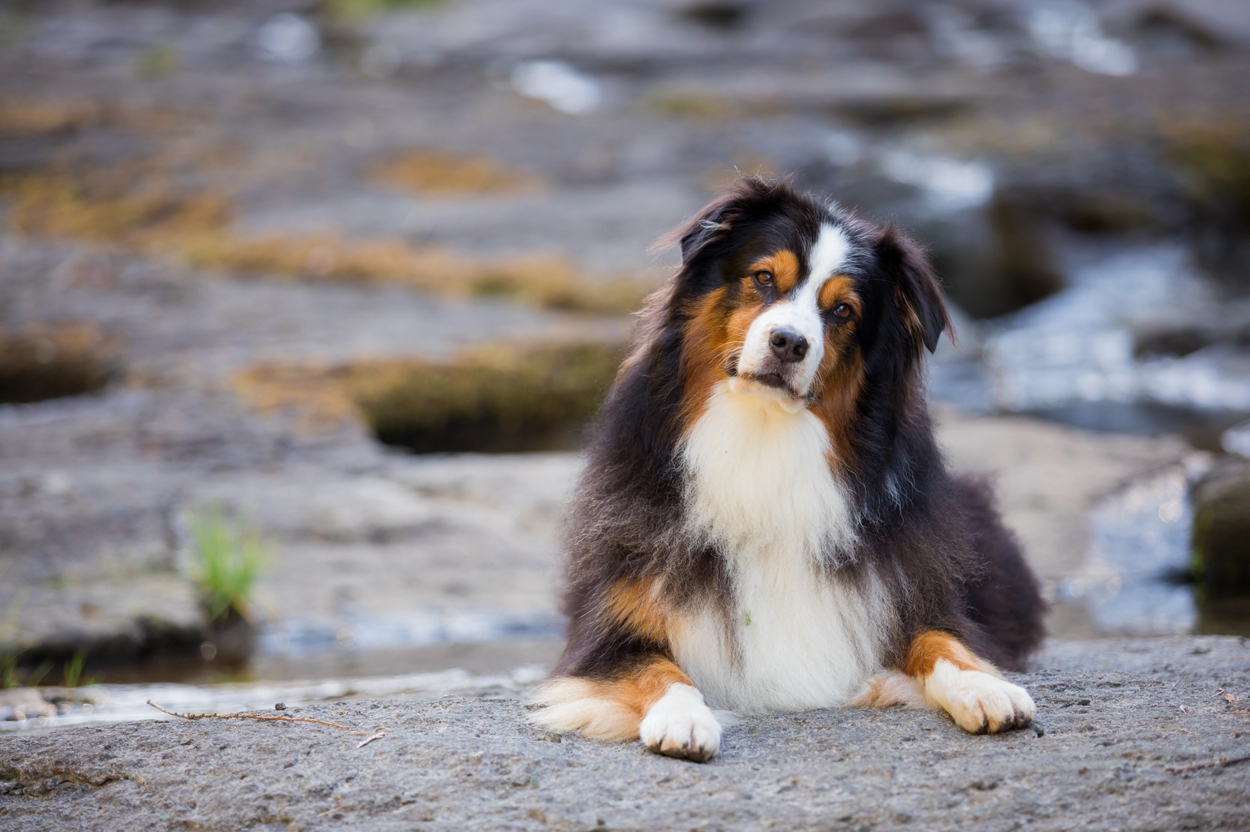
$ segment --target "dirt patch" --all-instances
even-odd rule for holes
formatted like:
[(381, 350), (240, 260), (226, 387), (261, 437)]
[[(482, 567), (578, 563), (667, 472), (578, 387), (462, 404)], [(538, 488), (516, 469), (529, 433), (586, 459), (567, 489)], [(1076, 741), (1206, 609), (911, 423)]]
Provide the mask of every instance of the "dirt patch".
[(246, 238), (220, 233), (186, 240), (180, 252), (194, 266), (246, 274), (288, 276), (307, 280), (356, 281), (398, 284), (444, 294), (509, 298), (543, 308), (596, 313), (618, 313), (636, 310), (649, 287), (643, 280), (626, 277), (597, 281), (580, 279), (573, 264), (563, 258), (541, 255), (492, 260), (464, 258), (439, 247), (417, 247), (397, 238), (351, 240), (332, 234)]
[(399, 238), (348, 239), (332, 233), (291, 236), (244, 237), (229, 230), (235, 211), (229, 196), (219, 191), (194, 191), (176, 183), (170, 172), (126, 164), (107, 172), (33, 174), (0, 180), (0, 190), (10, 197), (9, 225), (16, 231), (30, 236), (79, 239), (151, 255), (169, 257), (198, 267), (252, 275), (283, 276), (312, 280), (393, 283), (445, 294), (507, 298), (544, 308), (595, 313), (620, 313), (636, 310), (651, 284), (631, 276), (586, 281), (566, 258), (541, 254), (504, 258), (467, 258), (438, 247), (413, 245)]
[(15, 136), (70, 132), (94, 126), (101, 122), (104, 112), (103, 108), (96, 102), (50, 100), (12, 101), (0, 102), (0, 135)]
[(561, 344), (493, 345), (464, 351), (448, 362), (401, 361), (361, 362), (333, 368), (264, 365), (236, 375), (236, 389), (248, 401), (263, 410), (296, 409), (314, 423), (327, 423), (349, 418), (362, 418), (382, 442), (425, 453), (466, 451), (513, 452), (575, 447), (581, 442), (581, 428), (592, 417), (607, 390), (624, 355), (624, 346), (586, 342)]
[(377, 184), (409, 190), (427, 196), (474, 195), (513, 192), (539, 187), (543, 182), (541, 177), (509, 169), (497, 160), (488, 157), (460, 155), (428, 150), (421, 150), (407, 153), (374, 166), (370, 170), (370, 179)]
[(0, 327), (0, 404), (26, 403), (92, 392), (103, 388), (115, 374), (119, 344), (101, 334), (98, 328), (90, 324), (61, 324), (26, 328), (18, 331), (7, 331)]
[(221, 232), (232, 218), (230, 202), (224, 194), (208, 192), (190, 193), (175, 184), (171, 177), (132, 165), (121, 165), (108, 172), (95, 171), (85, 175), (67, 171), (13, 177), (0, 182), (0, 188), (10, 199), (9, 226), (15, 231), (30, 236), (79, 239), (148, 253), (175, 252), (205, 235)]

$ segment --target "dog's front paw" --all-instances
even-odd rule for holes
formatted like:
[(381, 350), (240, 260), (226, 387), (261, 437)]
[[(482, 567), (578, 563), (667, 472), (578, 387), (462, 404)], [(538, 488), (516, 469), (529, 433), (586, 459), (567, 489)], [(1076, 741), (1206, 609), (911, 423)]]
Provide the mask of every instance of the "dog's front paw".
[(1022, 728), (1030, 724), (1035, 712), (1034, 702), (1023, 688), (985, 672), (957, 669), (945, 662), (939, 662), (926, 685), (936, 696), (942, 706), (959, 726), (970, 733), (994, 733), (1015, 728)]
[(665, 694), (652, 706), (639, 726), (640, 739), (650, 751), (667, 756), (704, 763), (718, 752), (722, 729), (698, 690), (688, 685), (676, 683), (669, 686)]

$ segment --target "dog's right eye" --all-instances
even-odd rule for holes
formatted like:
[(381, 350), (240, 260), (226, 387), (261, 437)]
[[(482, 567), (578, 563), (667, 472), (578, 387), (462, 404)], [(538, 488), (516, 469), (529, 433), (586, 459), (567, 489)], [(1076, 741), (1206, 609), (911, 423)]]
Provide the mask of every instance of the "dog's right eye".
[(753, 277), (756, 284), (761, 287), (767, 287), (773, 285), (774, 277), (772, 273), (767, 271), (760, 271), (753, 274)]

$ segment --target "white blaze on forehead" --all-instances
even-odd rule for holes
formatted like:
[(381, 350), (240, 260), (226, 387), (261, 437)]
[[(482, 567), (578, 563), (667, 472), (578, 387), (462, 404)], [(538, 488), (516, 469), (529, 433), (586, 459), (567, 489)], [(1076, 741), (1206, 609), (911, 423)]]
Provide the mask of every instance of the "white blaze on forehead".
[(826, 281), (845, 266), (851, 248), (849, 239), (843, 230), (828, 224), (822, 224), (817, 240), (811, 251), (809, 260), (810, 266), (807, 287), (813, 287), (814, 294), (818, 294)]
[(809, 269), (802, 279), (792, 298), (775, 304), (754, 320), (748, 331), (738, 366), (741, 374), (749, 375), (759, 371), (767, 362), (771, 353), (769, 338), (779, 327), (791, 330), (805, 337), (809, 344), (809, 351), (803, 361), (795, 367), (796, 374), (792, 381), (798, 393), (805, 394), (813, 381), (824, 352), (824, 323), (818, 301), (820, 291), (828, 280), (844, 268), (851, 251), (850, 240), (842, 229), (826, 223), (821, 225), (817, 238), (809, 253)]

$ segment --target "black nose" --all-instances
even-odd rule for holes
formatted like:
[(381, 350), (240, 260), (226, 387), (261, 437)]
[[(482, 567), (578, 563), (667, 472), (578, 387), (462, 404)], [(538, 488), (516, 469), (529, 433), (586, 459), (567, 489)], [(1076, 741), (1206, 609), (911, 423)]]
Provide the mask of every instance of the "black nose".
[(784, 363), (794, 363), (802, 360), (807, 354), (809, 347), (809, 343), (805, 337), (791, 330), (782, 328), (773, 331), (769, 339), (772, 350), (775, 356)]

